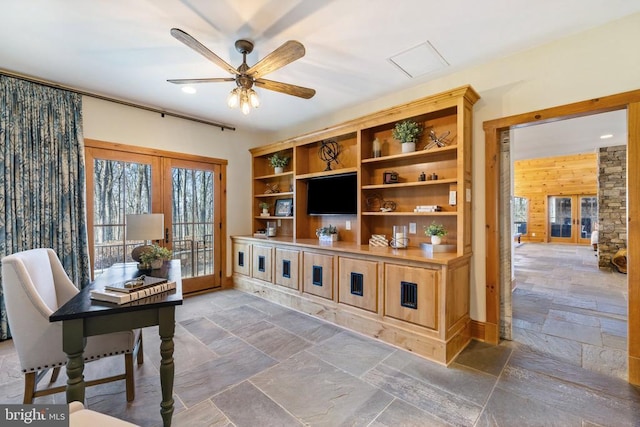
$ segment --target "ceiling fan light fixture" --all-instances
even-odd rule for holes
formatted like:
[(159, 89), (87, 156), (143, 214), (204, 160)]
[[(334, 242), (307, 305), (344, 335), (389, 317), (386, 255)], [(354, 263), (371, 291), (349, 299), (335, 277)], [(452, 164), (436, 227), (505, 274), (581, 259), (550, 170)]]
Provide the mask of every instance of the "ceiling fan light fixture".
[(258, 108), (260, 105), (260, 101), (258, 95), (255, 90), (251, 89), (249, 89), (249, 99), (252, 107), (254, 108)]
[(249, 98), (246, 92), (243, 92), (243, 96), (241, 98), (240, 104), (240, 108), (241, 110), (244, 115), (248, 115), (250, 113), (251, 109)]
[(227, 99), (227, 104), (229, 108), (237, 108), (240, 103), (240, 88), (236, 87), (230, 93)]

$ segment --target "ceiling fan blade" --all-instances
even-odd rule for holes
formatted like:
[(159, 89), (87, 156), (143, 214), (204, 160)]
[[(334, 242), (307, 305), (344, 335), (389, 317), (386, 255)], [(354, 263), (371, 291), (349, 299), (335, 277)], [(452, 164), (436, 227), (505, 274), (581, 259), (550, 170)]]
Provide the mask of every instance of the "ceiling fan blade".
[(220, 82), (235, 81), (235, 78), (230, 77), (228, 78), (207, 78), (185, 79), (169, 79), (166, 81), (176, 84), (190, 84), (203, 83)]
[(305, 47), (299, 42), (290, 40), (285, 43), (269, 54), (257, 63), (248, 69), (246, 73), (255, 79), (274, 71), (304, 56), (305, 54)]
[(257, 79), (254, 83), (262, 88), (283, 93), (299, 97), (306, 99), (310, 99), (315, 95), (316, 91), (312, 89), (294, 85), (265, 79)]
[(220, 67), (232, 74), (240, 75), (240, 73), (236, 69), (199, 42), (189, 34), (177, 28), (172, 28), (170, 31), (171, 35), (179, 41), (202, 55)]

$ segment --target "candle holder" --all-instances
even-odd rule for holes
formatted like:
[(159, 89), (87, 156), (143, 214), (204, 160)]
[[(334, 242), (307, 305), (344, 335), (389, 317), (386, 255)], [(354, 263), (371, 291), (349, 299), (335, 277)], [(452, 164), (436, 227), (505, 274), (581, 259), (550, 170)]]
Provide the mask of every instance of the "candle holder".
[(407, 227), (406, 225), (400, 225), (398, 226), (393, 226), (393, 231), (392, 238), (390, 242), (390, 245), (392, 248), (401, 249), (407, 248), (408, 244), (408, 240)]

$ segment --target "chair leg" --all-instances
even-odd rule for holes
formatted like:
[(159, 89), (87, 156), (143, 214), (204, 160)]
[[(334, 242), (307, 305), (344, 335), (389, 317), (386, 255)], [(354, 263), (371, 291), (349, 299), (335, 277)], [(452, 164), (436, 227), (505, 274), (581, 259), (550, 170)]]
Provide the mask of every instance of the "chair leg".
[(143, 346), (143, 342), (142, 331), (141, 331), (138, 344), (137, 355), (137, 364), (140, 365), (144, 363)]
[(57, 367), (53, 369), (50, 381), (52, 383), (56, 381), (60, 372), (60, 367)]
[(29, 372), (25, 374), (25, 382), (23, 402), (25, 404), (32, 404), (35, 391), (36, 383), (36, 372)]
[(134, 401), (135, 396), (135, 384), (133, 368), (133, 356), (130, 352), (124, 355), (125, 359), (125, 365), (126, 397), (128, 402)]

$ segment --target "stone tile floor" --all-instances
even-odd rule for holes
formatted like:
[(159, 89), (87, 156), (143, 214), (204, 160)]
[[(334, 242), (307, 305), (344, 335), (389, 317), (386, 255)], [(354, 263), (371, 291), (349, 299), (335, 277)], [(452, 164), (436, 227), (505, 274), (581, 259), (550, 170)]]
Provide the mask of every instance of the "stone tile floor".
[(526, 243), (514, 248), (514, 266), (516, 287), (512, 294), (513, 322), (513, 339), (560, 360), (590, 370), (627, 379), (627, 306), (628, 298), (627, 275), (614, 271), (599, 270), (597, 259), (591, 246)]
[[(395, 348), (236, 290), (224, 290), (186, 299), (184, 305), (178, 308), (175, 344), (176, 372), (174, 390), (176, 409), (173, 419), (173, 426), (390, 426), (640, 426), (640, 389), (614, 376), (587, 370), (576, 364), (541, 353), (517, 342), (505, 342), (495, 346), (473, 341), (448, 368)], [(145, 426), (160, 426), (159, 341), (156, 327), (144, 329), (145, 363), (136, 368), (136, 400), (130, 404), (126, 403), (123, 381), (87, 388), (87, 404), (90, 408)], [(17, 357), (10, 341), (0, 342), (0, 403), (20, 403), (22, 398), (22, 378)], [(99, 371), (122, 370), (122, 357), (87, 363), (84, 375), (89, 379)], [(36, 403), (64, 403), (64, 393), (36, 399)], [(64, 371), (57, 383), (64, 382)]]

